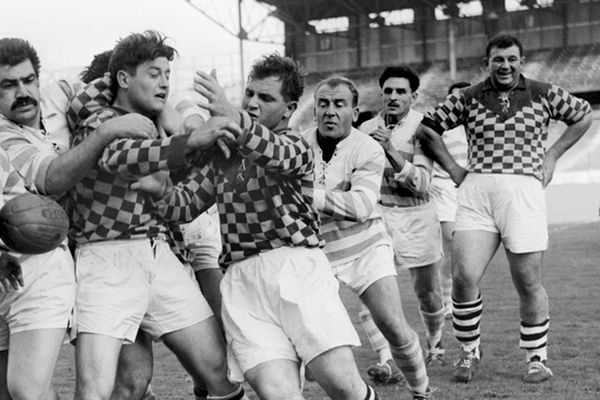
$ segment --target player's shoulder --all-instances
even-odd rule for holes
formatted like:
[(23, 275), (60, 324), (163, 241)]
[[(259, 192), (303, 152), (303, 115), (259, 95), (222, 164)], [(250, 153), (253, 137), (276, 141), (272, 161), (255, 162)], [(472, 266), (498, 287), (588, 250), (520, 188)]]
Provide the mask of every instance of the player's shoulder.
[(370, 157), (377, 156), (385, 157), (384, 151), (380, 144), (374, 139), (363, 131), (352, 127), (349, 137), (353, 150), (362, 156), (370, 158)]
[(358, 130), (365, 133), (369, 133), (376, 129), (377, 129), (378, 125), (379, 125), (380, 115), (378, 114), (372, 118), (365, 121), (358, 127)]

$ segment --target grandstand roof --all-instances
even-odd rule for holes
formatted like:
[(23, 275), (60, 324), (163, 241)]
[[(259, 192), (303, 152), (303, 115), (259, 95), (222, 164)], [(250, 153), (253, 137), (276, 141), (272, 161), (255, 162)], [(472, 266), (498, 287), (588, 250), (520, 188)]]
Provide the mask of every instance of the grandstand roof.
[(305, 0), (301, 1), (293, 0), (257, 0), (276, 7), (281, 14), (282, 19), (286, 20), (285, 16), (289, 16), (291, 20), (286, 22), (296, 21), (296, 22), (337, 17), (352, 14), (357, 14), (378, 13), (382, 11), (394, 10), (406, 8), (413, 8), (415, 4), (414, 0), (383, 0), (371, 1), (349, 0), (334, 0), (330, 1), (314, 0)]

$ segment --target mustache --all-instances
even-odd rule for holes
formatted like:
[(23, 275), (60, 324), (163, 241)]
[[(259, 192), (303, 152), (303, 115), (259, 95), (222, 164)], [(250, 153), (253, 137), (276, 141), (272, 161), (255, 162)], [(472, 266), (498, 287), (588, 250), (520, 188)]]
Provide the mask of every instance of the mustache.
[(11, 109), (12, 110), (17, 109), (15, 108), (20, 107), (28, 105), (37, 106), (38, 102), (33, 98), (28, 96), (29, 97), (25, 97), (19, 98), (12, 104)]
[(399, 103), (395, 100), (391, 100), (387, 102), (387, 105), (390, 106), (399, 106)]

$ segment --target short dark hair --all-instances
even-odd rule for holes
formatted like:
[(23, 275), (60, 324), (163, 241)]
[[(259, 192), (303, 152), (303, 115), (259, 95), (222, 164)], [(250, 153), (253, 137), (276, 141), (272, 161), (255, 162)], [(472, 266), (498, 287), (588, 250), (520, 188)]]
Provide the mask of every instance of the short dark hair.
[(115, 94), (118, 88), (116, 76), (120, 70), (126, 70), (130, 75), (135, 75), (136, 69), (139, 65), (147, 61), (153, 60), (159, 57), (165, 57), (171, 62), (178, 51), (164, 42), (168, 39), (156, 31), (148, 30), (142, 33), (133, 33), (126, 37), (119, 40), (112, 52), (109, 63), (109, 70), (112, 81), (112, 89)]
[(2, 38), (0, 41), (0, 65), (7, 65), (13, 67), (27, 60), (30, 60), (37, 78), (39, 78), (40, 68), (40, 62), (39, 57), (36, 51), (33, 47), (27, 40), (19, 38)]
[(416, 72), (411, 68), (407, 66), (403, 65), (404, 66), (395, 66), (387, 67), (383, 72), (379, 78), (379, 84), (380, 88), (383, 88), (384, 82), (393, 77), (398, 78), (404, 78), (408, 80), (412, 92), (416, 92), (418, 89), (420, 84), (420, 80)]
[(249, 79), (254, 80), (261, 80), (270, 77), (275, 76), (281, 79), (281, 94), (286, 101), (298, 101), (302, 94), (304, 89), (304, 78), (302, 69), (299, 63), (289, 57), (284, 57), (277, 53), (272, 53), (255, 62), (249, 74)]
[(352, 94), (352, 106), (355, 107), (358, 105), (359, 93), (354, 82), (349, 79), (345, 77), (339, 76), (334, 76), (325, 79), (319, 82), (316, 87), (314, 93), (315, 97), (320, 88), (326, 85), (330, 87), (334, 88), (340, 85), (344, 85), (349, 88), (349, 89)]
[(519, 50), (520, 56), (523, 56), (523, 48), (522, 44), (518, 38), (514, 36), (508, 34), (504, 34), (500, 33), (491, 38), (488, 42), (486, 49), (486, 57), (489, 57), (491, 50), (495, 47), (501, 49), (505, 49), (515, 45), (517, 46)]
[(470, 84), (472, 83), (464, 81), (460, 81), (452, 84), (450, 86), (448, 90), (448, 94), (451, 94), (454, 89), (461, 89), (472, 85)]
[(109, 64), (110, 58), (112, 54), (112, 50), (109, 50), (102, 52), (95, 55), (89, 66), (87, 66), (80, 74), (80, 80), (86, 84), (102, 76), (109, 71)]

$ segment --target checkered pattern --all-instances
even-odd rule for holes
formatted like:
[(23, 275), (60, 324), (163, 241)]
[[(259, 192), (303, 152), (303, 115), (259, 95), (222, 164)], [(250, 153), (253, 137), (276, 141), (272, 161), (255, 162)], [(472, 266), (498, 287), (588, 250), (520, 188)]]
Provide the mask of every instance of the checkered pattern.
[(104, 76), (96, 79), (84, 86), (76, 92), (74, 97), (71, 99), (66, 116), (69, 127), (71, 131), (75, 131), (81, 128), (84, 121), (94, 113), (107, 106), (112, 103), (114, 96), (111, 90), (111, 80), (109, 75)]
[[(176, 245), (184, 240), (176, 226), (169, 227), (156, 215), (154, 202), (148, 194), (138, 191), (130, 190), (129, 186), (133, 179), (150, 174), (159, 170), (175, 169), (185, 167), (184, 144), (188, 137), (184, 135), (163, 139), (145, 140), (117, 139), (107, 146), (96, 167), (89, 172), (70, 192), (74, 205), (71, 215), (71, 225), (77, 243), (109, 239), (120, 239), (141, 235), (154, 238), (159, 232), (166, 232), (170, 234), (172, 249), (184, 249)], [(93, 113), (74, 134), (74, 145), (79, 144), (88, 134), (94, 134), (103, 121), (123, 115), (123, 111), (112, 108), (104, 108)]]
[[(424, 155), (415, 134), (423, 117), (421, 113), (411, 109), (405, 118), (397, 123), (392, 129), (390, 141), (395, 150), (399, 152), (406, 162), (403, 171), (396, 172), (387, 159), (382, 182), (380, 203), (387, 207), (410, 207), (425, 204), (429, 201), (429, 190), (433, 161)], [(376, 117), (364, 122), (360, 127), (361, 131), (368, 134), (379, 127), (385, 127), (385, 118), (381, 112)]]
[(245, 128), (243, 142), (230, 159), (224, 159), (219, 152), (204, 165), (195, 167), (188, 177), (170, 190), (162, 201), (158, 202), (159, 212), (165, 219), (182, 222), (191, 220), (216, 202), (219, 213), (223, 246), (220, 263), (225, 266), (233, 262), (242, 260), (261, 251), (287, 246), (323, 247), (324, 243), (320, 236), (318, 215), (312, 205), (313, 183), (313, 154), (308, 144), (300, 136), (287, 132), (272, 132), (258, 124), (254, 124), (246, 113), (242, 113)]
[(544, 144), (547, 138), (550, 118), (561, 120), (569, 125), (578, 122), (591, 111), (589, 103), (570, 94), (556, 85), (538, 82), (521, 77), (520, 85), (510, 94), (510, 108), (504, 113), (498, 94), (492, 86), (489, 79), (466, 89), (459, 96), (449, 95), (446, 101), (428, 113), (423, 123), (440, 133), (461, 124), (466, 125), (470, 151), (469, 158), (469, 171), (480, 173), (499, 173), (532, 175), (541, 180), (541, 168), (544, 160), (545, 150)]

